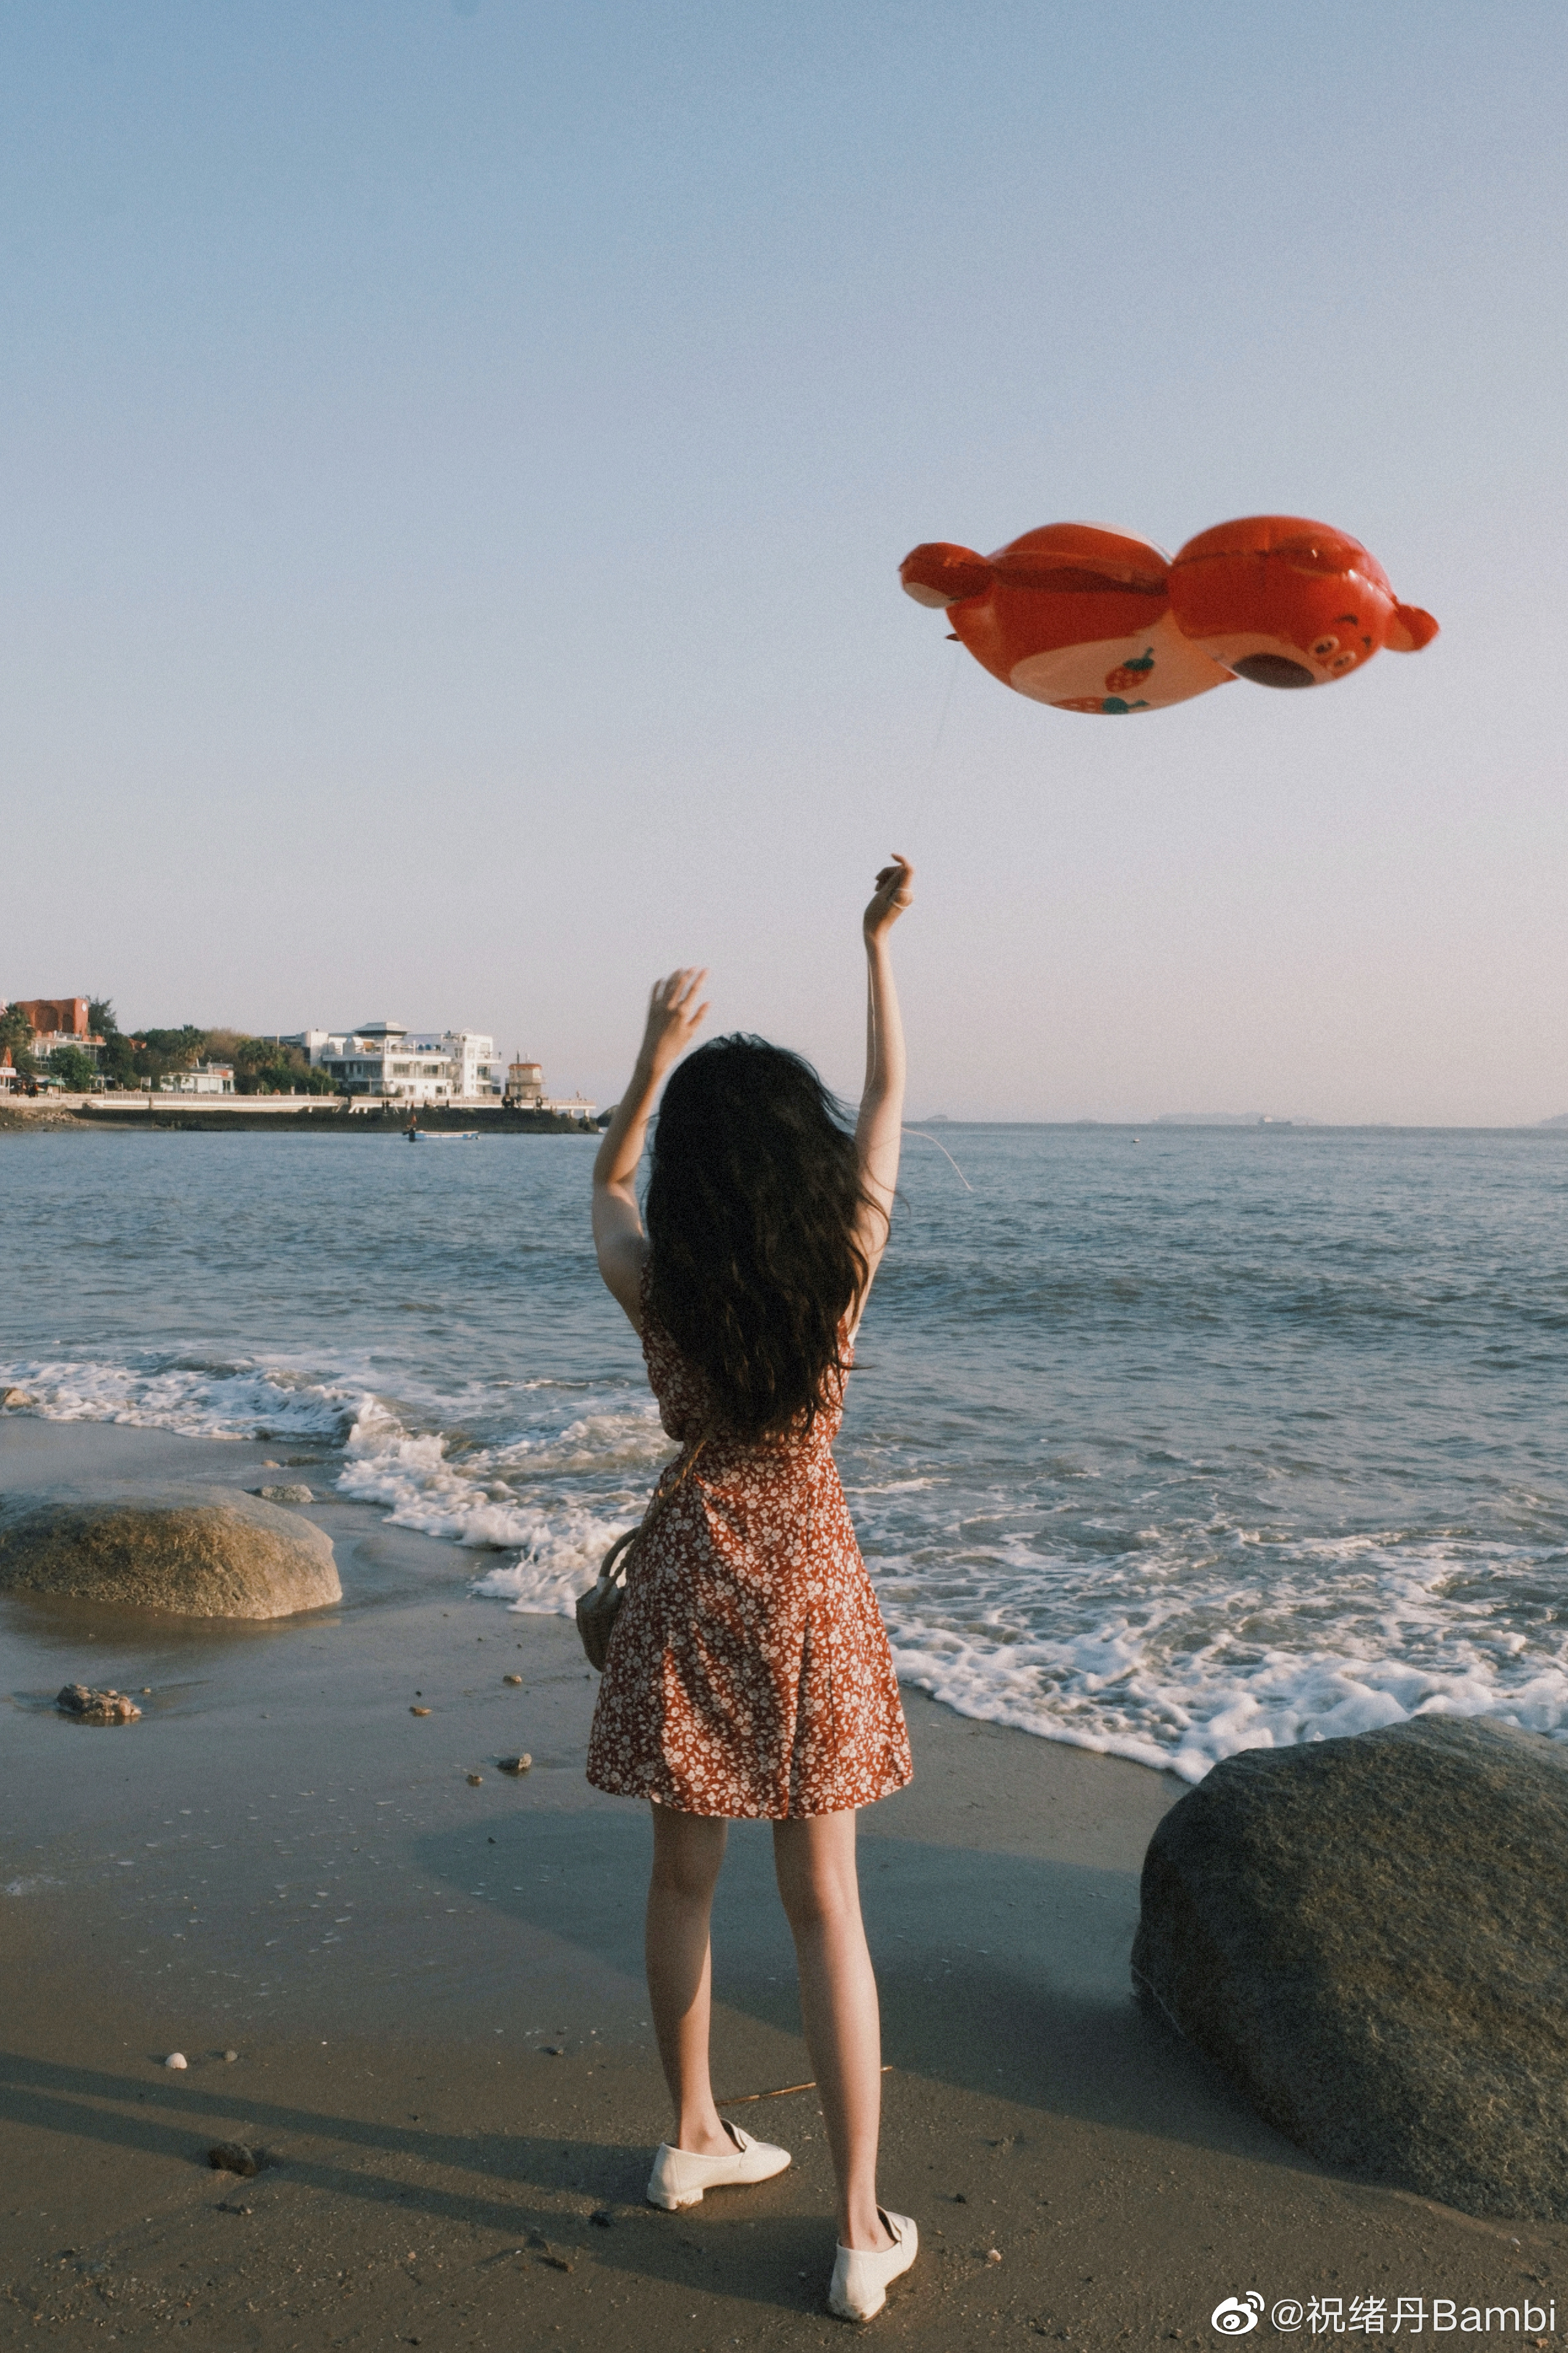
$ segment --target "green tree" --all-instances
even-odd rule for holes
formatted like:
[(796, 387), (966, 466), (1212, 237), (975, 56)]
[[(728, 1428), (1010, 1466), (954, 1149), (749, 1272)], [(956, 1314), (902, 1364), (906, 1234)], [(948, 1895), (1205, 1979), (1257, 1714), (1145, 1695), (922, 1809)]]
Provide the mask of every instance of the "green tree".
[(0, 1058), (6, 1048), (10, 1048), (14, 1068), (24, 1076), (36, 1076), (38, 1065), (32, 1050), (34, 1033), (30, 1020), (18, 1006), (11, 1005), (0, 1015)]
[(304, 1053), (297, 1047), (287, 1046), (276, 1039), (242, 1036), (232, 1048), (236, 1091), (240, 1093), (280, 1093), (324, 1094), (334, 1092), (334, 1082), (325, 1071), (312, 1068)]
[(98, 1050), (98, 1074), (112, 1085), (129, 1088), (137, 1083), (133, 1042), (122, 1032), (111, 999), (89, 999), (89, 1025), (90, 1033), (103, 1040)]
[(150, 1029), (132, 1041), (132, 1065), (135, 1074), (155, 1085), (163, 1077), (192, 1068), (204, 1056), (208, 1032), (188, 1024), (177, 1029)]
[(69, 1091), (75, 1092), (90, 1092), (97, 1072), (97, 1066), (92, 1056), (82, 1049), (72, 1045), (65, 1045), (53, 1050), (48, 1059), (48, 1074), (57, 1079)]
[(135, 1051), (132, 1041), (116, 1029), (104, 1034), (104, 1043), (99, 1050), (99, 1073), (112, 1084), (122, 1087), (132, 1087), (138, 1082), (135, 1060)]

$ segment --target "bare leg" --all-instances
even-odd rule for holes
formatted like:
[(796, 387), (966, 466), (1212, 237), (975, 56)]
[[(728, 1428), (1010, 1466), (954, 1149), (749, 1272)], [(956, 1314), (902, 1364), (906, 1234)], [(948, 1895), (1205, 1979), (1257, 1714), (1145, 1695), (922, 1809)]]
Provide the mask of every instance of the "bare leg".
[(653, 1858), (646, 1915), (646, 1973), (656, 2037), (676, 2114), (671, 2146), (696, 2155), (728, 2154), (735, 2148), (714, 2105), (709, 2072), (711, 1995), (710, 1913), (727, 1835), (726, 1820), (682, 1813), (653, 1804)]
[(775, 1821), (775, 1862), (780, 1894), (795, 1940), (805, 2034), (819, 2088), (840, 2190), (839, 2240), (846, 2247), (872, 2252), (893, 2244), (878, 2213), (875, 2180), (881, 2094), (880, 2031), (877, 1992), (861, 1916), (855, 1855), (856, 1815), (853, 1811)]

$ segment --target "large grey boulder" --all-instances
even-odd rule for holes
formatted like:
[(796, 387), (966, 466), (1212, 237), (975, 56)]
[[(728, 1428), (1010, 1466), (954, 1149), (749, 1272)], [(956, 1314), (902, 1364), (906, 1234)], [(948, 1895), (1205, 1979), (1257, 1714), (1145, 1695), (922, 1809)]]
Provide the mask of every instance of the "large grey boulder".
[(337, 1603), (343, 1596), (331, 1541), (323, 1531), (296, 1514), (238, 1491), (196, 1485), (91, 1497), (61, 1494), (0, 1516), (0, 1589), (29, 1590), (186, 1616), (270, 1620)]
[(1220, 1765), (1160, 1820), (1146, 1854), (1132, 1975), (1140, 1995), (1210, 2056), (1261, 2116), (1320, 2159), (1478, 2215), (1568, 2219), (1568, 1746), (1491, 1721), (1429, 1716), (1351, 1737), (1236, 1757)]

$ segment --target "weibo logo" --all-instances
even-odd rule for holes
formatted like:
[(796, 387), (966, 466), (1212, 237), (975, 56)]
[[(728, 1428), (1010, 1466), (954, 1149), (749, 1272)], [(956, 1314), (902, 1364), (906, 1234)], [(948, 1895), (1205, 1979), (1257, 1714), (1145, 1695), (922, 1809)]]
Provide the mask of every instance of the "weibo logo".
[(1211, 2325), (1223, 2335), (1236, 2337), (1248, 2333), (1255, 2327), (1264, 2308), (1264, 2298), (1255, 2291), (1243, 2297), (1232, 2296), (1222, 2301), (1211, 2314)]

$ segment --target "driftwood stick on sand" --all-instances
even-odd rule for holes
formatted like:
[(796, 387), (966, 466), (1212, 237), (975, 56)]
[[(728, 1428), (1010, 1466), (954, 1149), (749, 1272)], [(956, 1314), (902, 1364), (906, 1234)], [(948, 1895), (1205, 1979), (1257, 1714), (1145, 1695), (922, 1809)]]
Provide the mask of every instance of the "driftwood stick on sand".
[[(715, 2106), (722, 2109), (728, 2106), (751, 2104), (771, 2098), (786, 2096), (817, 2087), (816, 2078), (801, 2084), (740, 2095), (715, 2102)], [(893, 2063), (885, 2063), (881, 2069), (882, 2073), (893, 2072)]]

